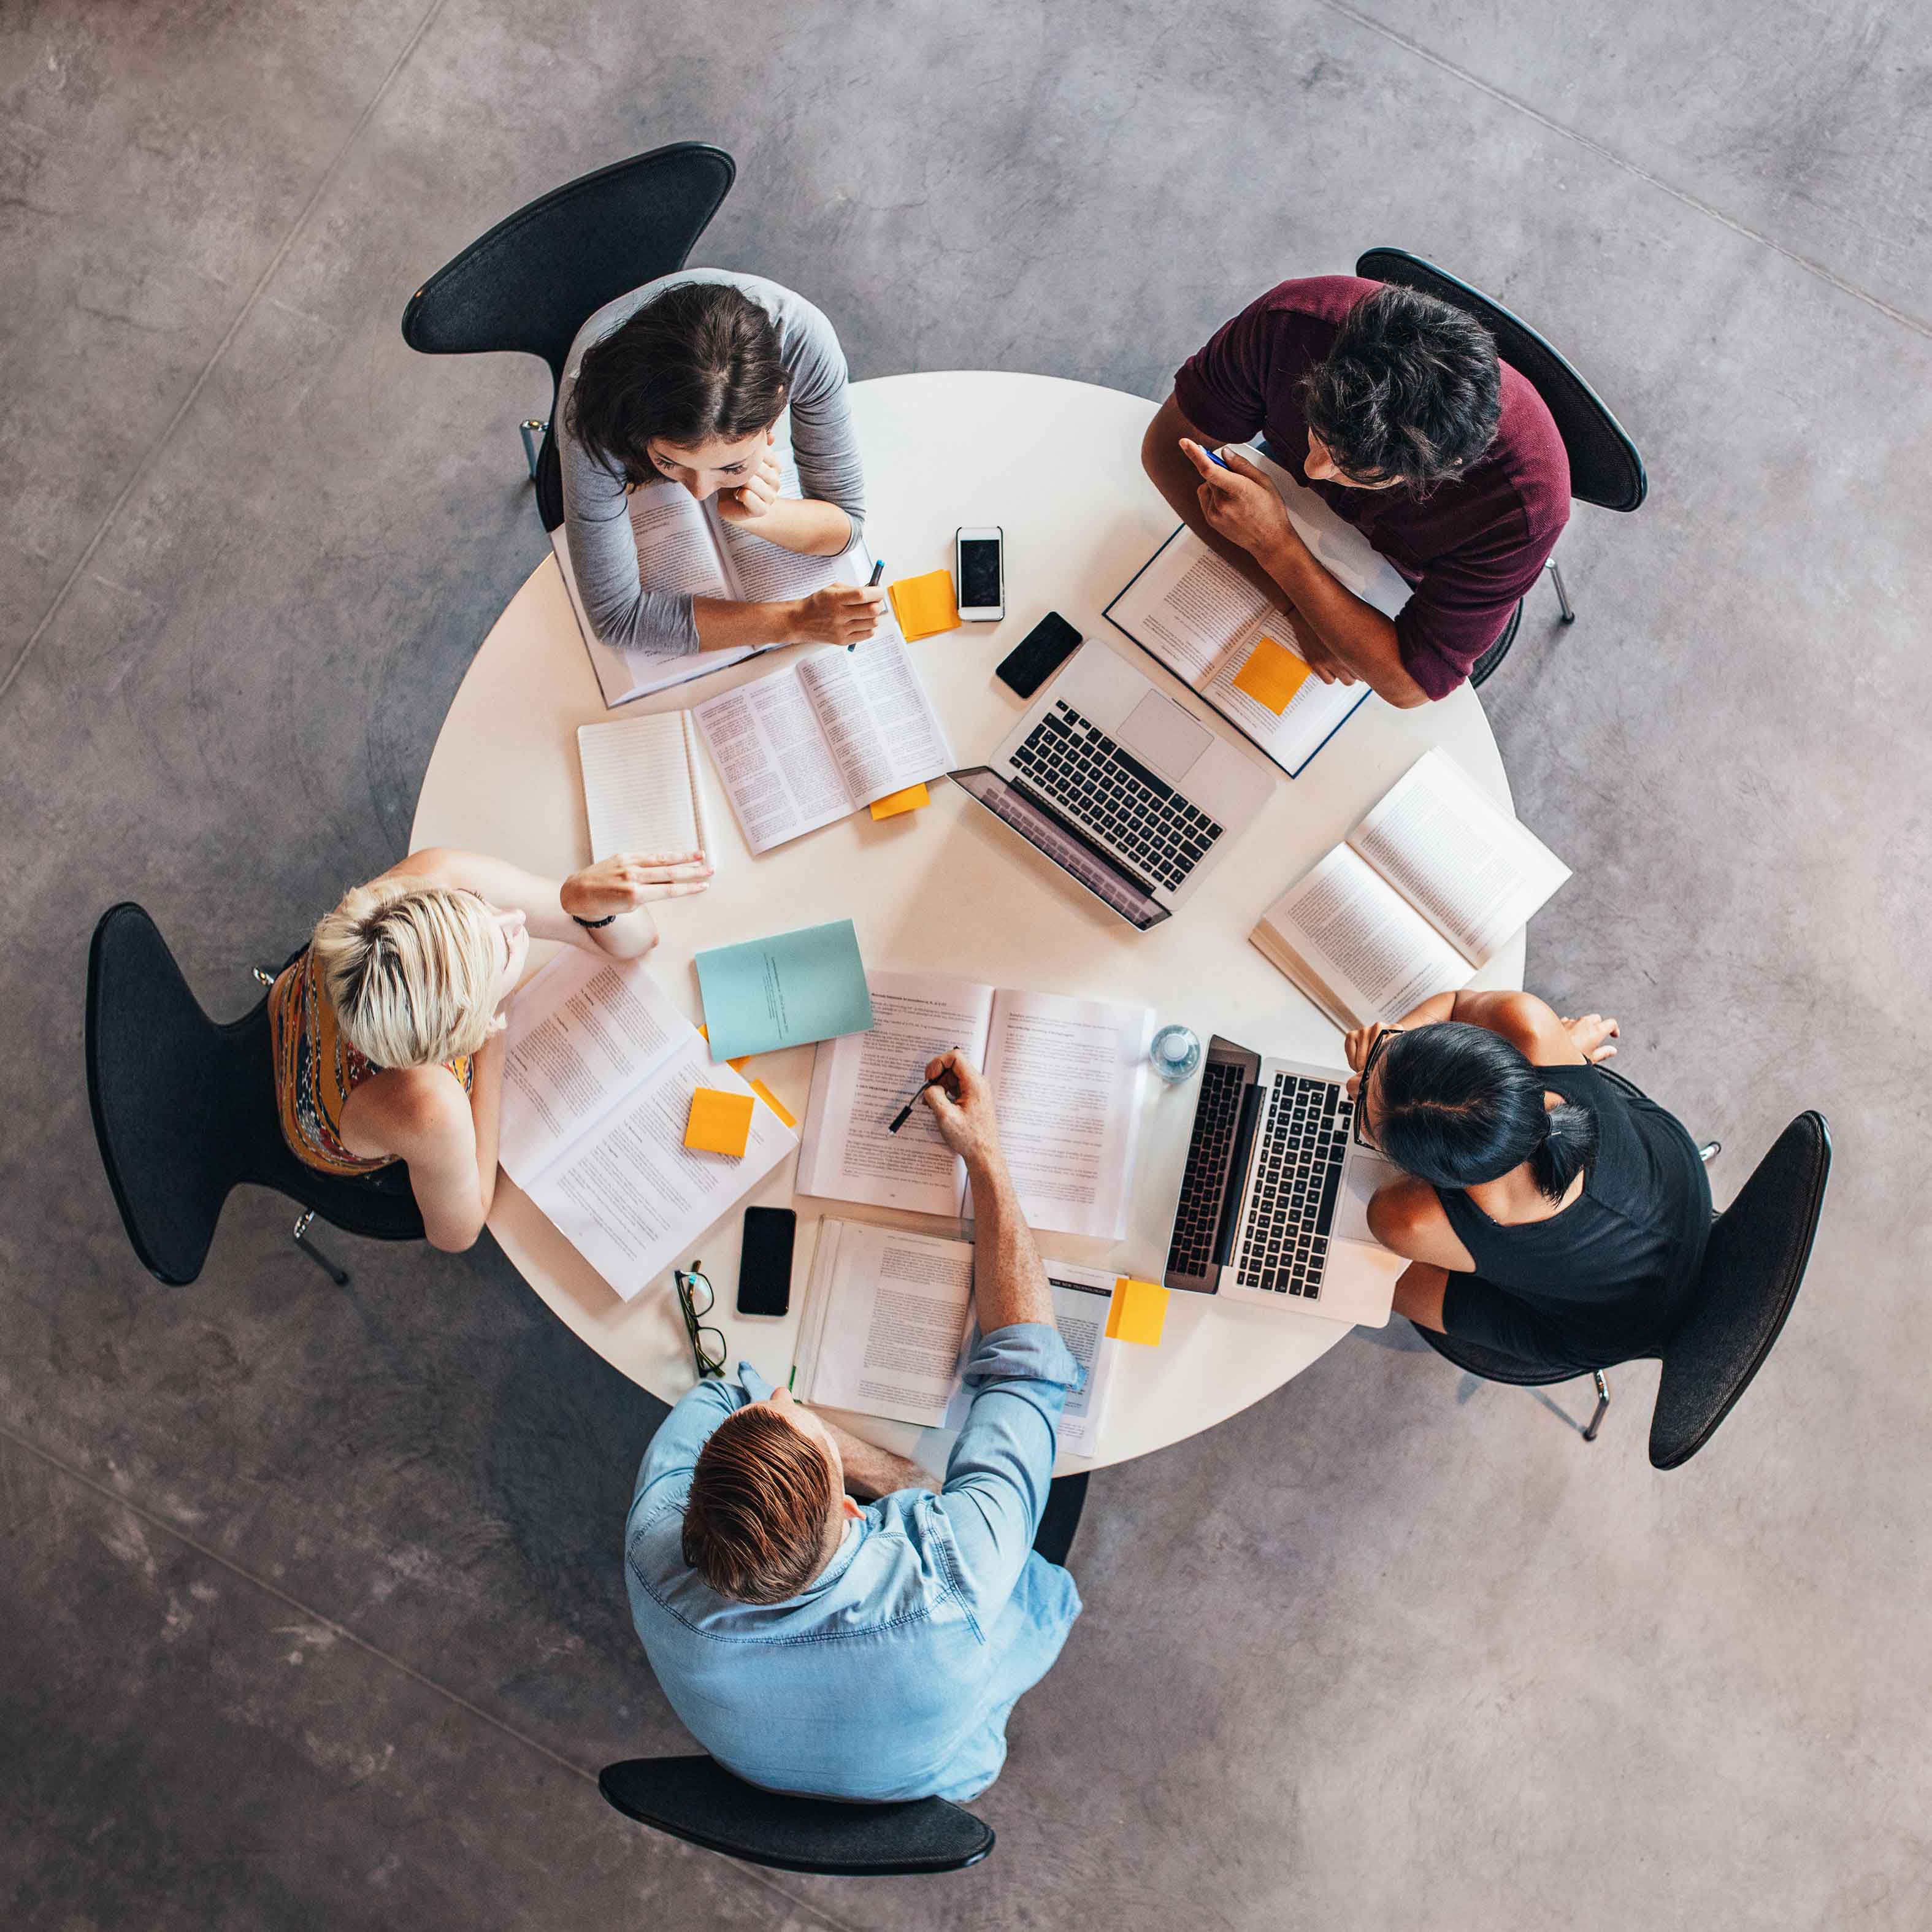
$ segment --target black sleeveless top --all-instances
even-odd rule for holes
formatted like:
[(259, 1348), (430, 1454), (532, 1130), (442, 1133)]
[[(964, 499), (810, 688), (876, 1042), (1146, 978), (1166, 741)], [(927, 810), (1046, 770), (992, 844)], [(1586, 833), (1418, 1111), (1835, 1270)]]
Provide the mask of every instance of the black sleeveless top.
[(1664, 1339), (1680, 1317), (1698, 1277), (1709, 1234), (1712, 1209), (1707, 1178), (1694, 1141), (1672, 1115), (1587, 1065), (1538, 1067), (1546, 1088), (1589, 1110), (1598, 1121), (1599, 1145), (1579, 1196), (1550, 1219), (1514, 1226), (1495, 1222), (1461, 1190), (1436, 1189), (1451, 1226), (1473, 1258), (1475, 1274), (1533, 1310), (1579, 1353), (1614, 1360), (1642, 1352)]

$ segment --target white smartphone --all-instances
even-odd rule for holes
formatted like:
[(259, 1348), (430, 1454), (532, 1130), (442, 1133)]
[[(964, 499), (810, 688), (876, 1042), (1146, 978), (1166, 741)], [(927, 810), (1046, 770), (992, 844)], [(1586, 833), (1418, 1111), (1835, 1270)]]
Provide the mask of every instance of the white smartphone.
[(961, 527), (956, 531), (955, 588), (958, 615), (962, 621), (995, 621), (1004, 618), (1004, 534), (1000, 526)]

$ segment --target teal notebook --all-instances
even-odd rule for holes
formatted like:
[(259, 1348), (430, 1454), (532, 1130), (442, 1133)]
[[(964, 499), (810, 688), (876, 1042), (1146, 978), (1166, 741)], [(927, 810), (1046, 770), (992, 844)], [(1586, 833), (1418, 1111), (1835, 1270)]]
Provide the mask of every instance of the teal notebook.
[(712, 1060), (718, 1062), (873, 1029), (873, 1011), (853, 922), (848, 920), (699, 952), (695, 958)]

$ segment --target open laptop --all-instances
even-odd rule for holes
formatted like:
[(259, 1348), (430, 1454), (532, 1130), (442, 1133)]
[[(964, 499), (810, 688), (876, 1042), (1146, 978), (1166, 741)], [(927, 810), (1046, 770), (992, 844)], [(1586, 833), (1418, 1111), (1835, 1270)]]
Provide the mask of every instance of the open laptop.
[(1172, 916), (1267, 801), (1274, 782), (1268, 769), (1229, 744), (1110, 648), (1094, 642), (1082, 646), (1036, 698), (987, 765), (956, 770), (950, 776), (966, 791), (1131, 925), (1144, 931)]
[(1369, 1198), (1401, 1171), (1351, 1138), (1353, 1106), (1346, 1092), (1347, 1072), (1262, 1057), (1217, 1034), (1204, 1058), (1196, 1108), (1164, 1277), (1168, 1287), (1217, 1294), (1227, 1300), (1293, 1308), (1345, 1323), (1384, 1326), (1390, 1314), (1394, 1284), (1407, 1264), (1373, 1240), (1366, 1220)]

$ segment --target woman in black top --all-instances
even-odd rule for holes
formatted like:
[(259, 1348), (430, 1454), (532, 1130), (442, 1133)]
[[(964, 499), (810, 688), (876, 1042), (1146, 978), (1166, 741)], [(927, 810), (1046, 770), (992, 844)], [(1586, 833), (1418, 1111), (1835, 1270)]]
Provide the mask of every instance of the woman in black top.
[(1700, 1270), (1712, 1215), (1708, 1183), (1694, 1142), (1672, 1115), (1600, 1072), (1597, 1063), (1614, 1055), (1616, 1023), (1593, 1015), (1567, 1022), (1531, 994), (1461, 992), (1426, 1000), (1394, 1028), (1359, 1028), (1346, 1042), (1364, 1135), (1409, 1178), (1379, 1190), (1370, 1206), (1370, 1226), (1384, 1245), (1412, 1261), (1396, 1288), (1395, 1311), (1421, 1325), (1540, 1366), (1585, 1372), (1654, 1351), (1680, 1320)]

